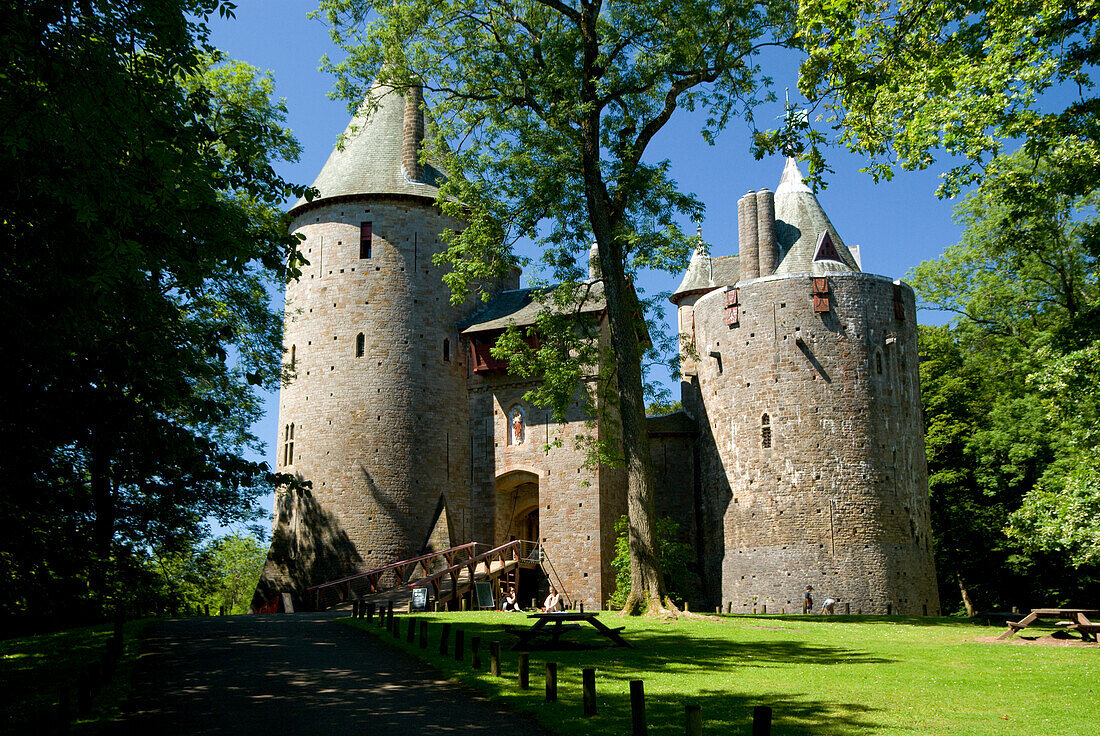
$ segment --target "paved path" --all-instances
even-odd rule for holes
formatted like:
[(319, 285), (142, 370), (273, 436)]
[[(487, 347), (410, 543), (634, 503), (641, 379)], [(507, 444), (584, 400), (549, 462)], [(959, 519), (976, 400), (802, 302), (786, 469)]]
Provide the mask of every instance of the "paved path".
[(136, 674), (134, 692), (126, 714), (107, 731), (111, 736), (197, 734), (308, 736), (412, 736), (420, 734), (508, 734), (512, 736), (547, 736), (529, 717), (517, 715), (492, 704), (468, 688), (443, 680), (439, 673), (397, 649), (334, 621), (331, 616), (303, 614), (182, 619), (155, 623), (148, 632), (146, 646)]

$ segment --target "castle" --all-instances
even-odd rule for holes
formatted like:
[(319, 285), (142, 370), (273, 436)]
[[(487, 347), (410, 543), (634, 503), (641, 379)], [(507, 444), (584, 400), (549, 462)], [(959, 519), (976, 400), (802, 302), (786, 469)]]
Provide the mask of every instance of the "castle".
[[(272, 547), (255, 600), (415, 556), (423, 550), (473, 541), (501, 544), (513, 537), (541, 541), (569, 600), (600, 608), (614, 590), (614, 523), (625, 511), (625, 477), (621, 469), (585, 467), (584, 450), (567, 441), (546, 450), (549, 439), (594, 431), (579, 407), (561, 423), (522, 397), (532, 385), (510, 374), (488, 351), (507, 325), (531, 325), (540, 306), (515, 272), (490, 301), (453, 305), (433, 257), (443, 249), (439, 232), (463, 227), (434, 206), (442, 174), (419, 156), (424, 133), (423, 101), (415, 89), (405, 96), (375, 86), (373, 113), (353, 119), (343, 148), (334, 151), (315, 181), (320, 197), (295, 204), (290, 213), (309, 264), (286, 292), (285, 346), (292, 377), (279, 399), (278, 469), (311, 480), (313, 490), (277, 495)], [(799, 609), (806, 584), (865, 613), (938, 614), (939, 606), (931, 548), (929, 506), (918, 378), (917, 329), (913, 291), (897, 280), (861, 272), (859, 250), (847, 247), (790, 159), (776, 190), (751, 192), (738, 200), (739, 254), (713, 257), (697, 251), (675, 295), (682, 346), (682, 411), (648, 420), (659, 515), (672, 518), (696, 555), (704, 592), (695, 604), (735, 611)], [(602, 319), (596, 298), (582, 309), (591, 319)]]

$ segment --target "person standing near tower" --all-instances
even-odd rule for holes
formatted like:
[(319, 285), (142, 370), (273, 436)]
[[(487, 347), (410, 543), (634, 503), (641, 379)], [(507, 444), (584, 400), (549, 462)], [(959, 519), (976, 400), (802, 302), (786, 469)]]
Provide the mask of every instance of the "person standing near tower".
[(814, 604), (812, 595), (813, 587), (812, 585), (807, 585), (805, 591), (803, 613), (805, 614), (812, 613)]

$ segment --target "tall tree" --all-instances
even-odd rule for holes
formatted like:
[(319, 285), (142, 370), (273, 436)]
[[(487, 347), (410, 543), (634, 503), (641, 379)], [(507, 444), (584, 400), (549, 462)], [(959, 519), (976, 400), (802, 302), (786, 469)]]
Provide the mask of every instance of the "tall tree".
[[(470, 224), (453, 238), (444, 260), (453, 267), (448, 282), (459, 300), (478, 279), (501, 275), (514, 260), (510, 247), (521, 236), (537, 240), (554, 277), (565, 284), (566, 296), (555, 297), (560, 304), (588, 293), (577, 259), (595, 242), (609, 327), (613, 387), (621, 428), (621, 457), (627, 476), (632, 592), (624, 610), (661, 610), (666, 598), (659, 568), (641, 365), (645, 329), (642, 307), (630, 281), (635, 271), (645, 268), (683, 269), (695, 240), (678, 226), (680, 218), (698, 219), (703, 207), (692, 195), (681, 193), (668, 175), (668, 163), (646, 161), (647, 147), (678, 109), (707, 111), (704, 137), (713, 137), (733, 115), (749, 116), (769, 81), (761, 72), (757, 58), (763, 47), (792, 45), (792, 1), (677, 0), (605, 2), (598, 0), (417, 0), (395, 3), (382, 0), (323, 0), (321, 6), (348, 58), (332, 67), (339, 76), (338, 93), (356, 103), (363, 98), (365, 85), (376, 78), (400, 90), (422, 85), (435, 119), (434, 140), (425, 153), (442, 162), (451, 176), (439, 195), (441, 207)], [(561, 409), (577, 386), (564, 381), (556, 403)]]
[(934, 0), (903, 0), (891, 4), (868, 0), (806, 0), (799, 4), (799, 25), (808, 58), (802, 66), (799, 88), (815, 106), (824, 106), (841, 143), (871, 158), (870, 171), (877, 177), (891, 177), (894, 166), (920, 170), (934, 164), (937, 150), (954, 156), (954, 167), (947, 172), (940, 193), (952, 196), (981, 178), (983, 165), (1002, 153), (1005, 141), (1022, 141), (1027, 155), (1064, 171), (1066, 193), (1082, 193), (1093, 188), (1100, 175), (1100, 102), (1091, 76), (1100, 60), (1100, 6), (1093, 0), (1021, 0), (1017, 2)]
[(247, 429), (262, 410), (254, 386), (277, 387), (281, 376), (281, 318), (268, 307), (270, 287), (296, 271), (298, 255), (278, 209), (288, 195), (303, 192), (273, 173), (272, 160), (296, 158), (299, 147), (284, 125), (286, 109), (272, 98), (273, 82), (249, 67), (224, 61), (207, 43), (206, 16), (231, 12), (232, 3), (209, 0), (62, 1), (4, 0), (0, 4), (0, 167), (13, 174), (0, 181), (0, 222), (8, 252), (0, 268), (0, 304), (7, 315), (0, 336), (9, 387), (0, 424), (0, 464), (8, 483), (2, 504), (12, 529), (0, 543), (0, 572), (7, 581), (0, 603), (4, 613), (43, 614), (58, 609), (94, 613), (127, 588), (119, 576), (142, 567), (132, 559), (176, 538), (190, 544), (211, 514), (224, 521), (249, 518), (258, 494), (273, 480), (265, 467), (242, 457), (257, 441)]
[[(961, 243), (947, 249), (941, 258), (921, 264), (909, 275), (924, 304), (956, 315), (949, 327), (922, 327), (922, 392), (926, 415), (930, 475), (939, 568), (957, 588), (967, 608), (1034, 601), (1047, 595), (1069, 600), (1084, 593), (1100, 572), (1090, 535), (1096, 524), (1089, 512), (1100, 504), (1094, 472), (1100, 374), (1092, 359), (1097, 350), (1096, 323), (1100, 316), (1100, 254), (1095, 193), (1084, 196), (1065, 196), (1060, 166), (1034, 165), (1025, 151), (993, 161), (981, 186), (956, 208), (956, 218), (966, 226)], [(1046, 569), (1078, 569), (1073, 576), (1036, 575)]]

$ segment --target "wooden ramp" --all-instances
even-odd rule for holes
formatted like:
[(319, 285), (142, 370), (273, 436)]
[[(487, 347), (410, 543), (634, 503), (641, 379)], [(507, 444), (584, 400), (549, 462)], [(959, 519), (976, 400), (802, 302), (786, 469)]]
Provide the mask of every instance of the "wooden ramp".
[(414, 588), (425, 587), (430, 589), (432, 600), (454, 608), (462, 598), (470, 598), (472, 608), (475, 601), (474, 584), (483, 581), (493, 583), (494, 599), (499, 599), (500, 580), (509, 578), (514, 582), (516, 573), (521, 568), (533, 569), (541, 566), (542, 552), (539, 543), (523, 540), (514, 540), (495, 548), (474, 542), (404, 560), (309, 588), (316, 611), (337, 608), (357, 600), (381, 603), (392, 601), (395, 608), (408, 609)]

